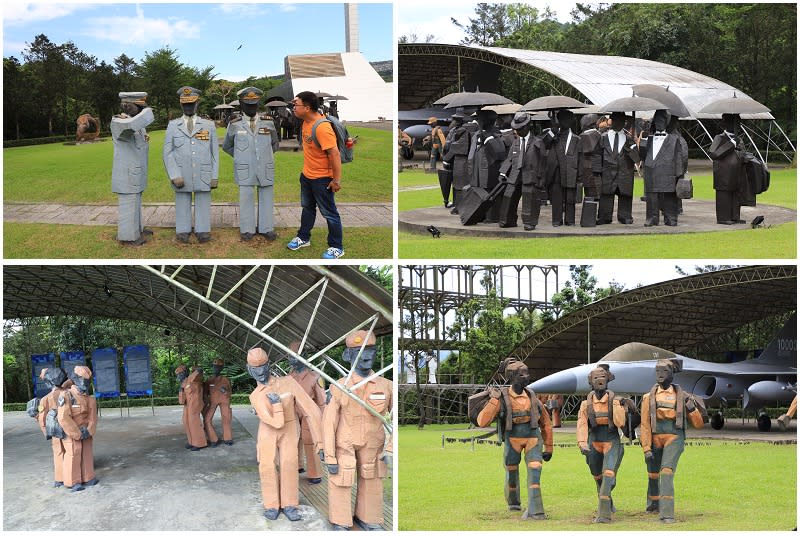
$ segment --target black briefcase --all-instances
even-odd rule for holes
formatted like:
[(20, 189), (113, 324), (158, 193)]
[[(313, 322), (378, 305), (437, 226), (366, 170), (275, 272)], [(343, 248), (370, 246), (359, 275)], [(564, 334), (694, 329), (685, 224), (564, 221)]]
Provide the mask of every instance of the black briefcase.
[(484, 220), (486, 213), (492, 206), (497, 197), (502, 193), (507, 184), (500, 182), (490, 192), (483, 188), (472, 186), (468, 186), (463, 189), (459, 201), (458, 210), (462, 225), (474, 225)]
[(585, 197), (582, 204), (580, 226), (583, 227), (595, 227), (596, 225), (598, 209), (598, 202), (594, 199)]

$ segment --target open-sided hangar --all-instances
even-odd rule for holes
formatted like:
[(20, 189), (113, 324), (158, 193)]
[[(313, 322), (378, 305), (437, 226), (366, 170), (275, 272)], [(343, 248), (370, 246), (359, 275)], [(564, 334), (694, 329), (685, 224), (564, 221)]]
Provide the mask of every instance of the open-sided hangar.
[(672, 280), (627, 291), (596, 302), (562, 317), (525, 340), (513, 350), (512, 355), (526, 362), (533, 378), (540, 378), (563, 369), (598, 360), (616, 347), (626, 342), (639, 341), (686, 355), (694, 355), (706, 342), (740, 327), (756, 321), (795, 311), (797, 306), (797, 267), (793, 265), (758, 265), (711, 272)]

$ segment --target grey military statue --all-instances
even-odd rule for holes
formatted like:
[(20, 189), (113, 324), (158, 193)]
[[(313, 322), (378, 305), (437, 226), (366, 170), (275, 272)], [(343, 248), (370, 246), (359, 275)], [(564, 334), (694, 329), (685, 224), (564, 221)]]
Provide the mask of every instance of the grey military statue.
[(148, 168), (149, 136), (144, 128), (154, 121), (153, 110), (146, 105), (147, 92), (120, 92), (122, 114), (113, 116), (110, 127), (114, 148), (112, 171), (112, 191), (118, 195), (118, 230), (117, 239), (121, 244), (138, 246), (146, 242), (145, 235), (152, 235), (151, 231), (144, 229), (142, 221), (142, 192), (147, 188)]
[[(245, 117), (229, 122), (222, 149), (234, 158), (234, 179), (239, 188), (240, 237), (245, 241), (251, 240), (257, 232), (267, 240), (272, 241), (277, 238), (274, 228), (274, 152), (278, 150), (279, 142), (278, 134), (273, 121), (258, 117), (258, 105), (264, 91), (254, 87), (246, 87), (237, 93)], [(254, 186), (258, 194), (258, 204), (257, 219), (254, 191)]]
[(192, 197), (194, 193), (194, 230), (197, 240), (202, 243), (211, 240), (211, 189), (216, 188), (218, 183), (219, 154), (215, 124), (211, 121), (197, 116), (197, 109), (200, 91), (187, 85), (178, 90), (183, 116), (169, 122), (164, 140), (163, 159), (166, 170), (176, 196), (176, 237), (179, 242), (188, 243), (192, 229)]

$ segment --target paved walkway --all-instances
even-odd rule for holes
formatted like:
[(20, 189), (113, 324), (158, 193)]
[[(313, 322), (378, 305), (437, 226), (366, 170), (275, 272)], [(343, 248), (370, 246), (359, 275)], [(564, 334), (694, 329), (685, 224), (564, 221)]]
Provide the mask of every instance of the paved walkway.
[[(28, 223), (41, 223), (87, 225), (118, 225), (118, 207), (114, 205), (82, 205), (39, 203), (25, 203), (5, 202), (3, 206), (3, 222)], [(393, 214), (391, 203), (337, 203), (344, 227), (391, 227)], [(156, 227), (175, 228), (175, 211), (173, 203), (144, 204), (142, 214), (145, 227)], [(237, 203), (212, 203), (211, 228), (232, 227), (239, 227), (239, 207)], [(298, 203), (276, 203), (275, 208), (275, 228), (295, 227), (300, 223), (301, 208)]]

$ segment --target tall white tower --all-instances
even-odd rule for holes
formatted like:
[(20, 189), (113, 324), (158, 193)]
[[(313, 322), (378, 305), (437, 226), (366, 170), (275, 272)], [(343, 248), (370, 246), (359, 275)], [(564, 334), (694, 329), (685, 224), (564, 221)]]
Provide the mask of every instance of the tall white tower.
[(357, 4), (344, 3), (345, 17), (345, 26), (346, 48), (346, 52), (359, 52), (359, 24)]

